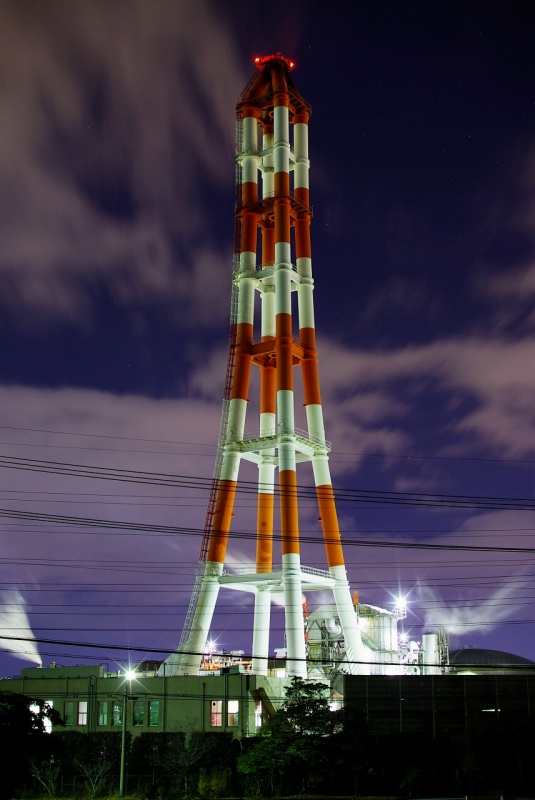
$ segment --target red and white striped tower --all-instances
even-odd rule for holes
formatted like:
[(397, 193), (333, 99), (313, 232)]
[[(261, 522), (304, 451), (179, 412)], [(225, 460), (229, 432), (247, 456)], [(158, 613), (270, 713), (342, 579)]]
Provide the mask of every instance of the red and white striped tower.
[[(290, 74), (293, 64), (280, 53), (255, 59), (257, 70), (244, 90), (237, 106), (238, 203), (236, 210), (236, 244), (230, 348), (218, 454), (201, 555), (205, 567), (198, 576), (177, 653), (167, 660), (166, 674), (196, 674), (205, 648), (220, 586), (255, 594), (252, 672), (266, 675), (269, 646), (271, 594), (283, 592), (288, 675), (307, 676), (306, 644), (303, 617), (303, 592), (331, 588), (345, 640), (347, 670), (362, 672), (362, 643), (346, 574), (328, 460), (329, 446), (325, 438), (317, 365), (311, 264), (308, 138), (310, 108), (297, 91)], [(223, 574), (240, 464), (244, 458), (258, 465), (257, 547), (255, 573), (240, 576)], [(311, 461), (325, 546), (328, 570), (313, 570), (301, 565), (299, 533), (297, 465)], [(252, 439), (244, 436), (252, 365), (259, 368), (260, 384), (259, 432)], [(308, 431), (297, 431), (294, 421), (294, 367), (300, 365)], [(274, 510), (276, 493), (279, 501), (282, 566), (273, 567)], [(261, 297), (260, 335), (254, 338), (255, 293)], [(297, 296), (298, 328), (294, 321), (292, 298)], [(274, 479), (278, 468), (278, 488)]]

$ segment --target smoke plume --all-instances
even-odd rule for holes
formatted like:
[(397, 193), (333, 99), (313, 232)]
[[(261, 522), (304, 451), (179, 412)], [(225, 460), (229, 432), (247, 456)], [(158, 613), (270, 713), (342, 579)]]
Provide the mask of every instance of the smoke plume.
[[(0, 648), (8, 651), (20, 658), (40, 666), (41, 662), (27, 613), (25, 600), (18, 590), (7, 590), (0, 593)], [(19, 638), (3, 638), (5, 637), (21, 637)]]

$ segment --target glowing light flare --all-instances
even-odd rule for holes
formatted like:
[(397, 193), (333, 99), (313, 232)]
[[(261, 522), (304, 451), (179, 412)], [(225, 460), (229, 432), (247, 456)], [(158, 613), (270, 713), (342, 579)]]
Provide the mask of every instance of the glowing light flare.
[(207, 640), (205, 647), (205, 654), (207, 655), (211, 655), (215, 653), (217, 649), (217, 645), (215, 641), (213, 640)]
[(137, 674), (135, 670), (136, 669), (128, 668), (130, 669), (125, 669), (124, 673), (124, 677), (126, 681), (131, 681), (137, 678)]
[(395, 598), (393, 613), (400, 619), (405, 619), (407, 616), (407, 596), (401, 595)]
[(276, 60), (282, 61), (284, 63), (288, 70), (292, 70), (296, 66), (296, 62), (286, 57), (279, 52), (278, 53), (265, 56), (255, 56), (253, 60), (258, 69), (262, 67), (271, 61)]

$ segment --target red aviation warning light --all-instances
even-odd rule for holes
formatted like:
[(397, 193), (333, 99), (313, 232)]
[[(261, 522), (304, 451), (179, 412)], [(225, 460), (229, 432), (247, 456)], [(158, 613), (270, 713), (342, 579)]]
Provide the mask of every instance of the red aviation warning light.
[(260, 68), (274, 60), (278, 60), (283, 62), (289, 70), (293, 69), (295, 66), (295, 61), (292, 60), (284, 56), (282, 53), (278, 52), (278, 53), (265, 56), (257, 56), (253, 59), (256, 66)]

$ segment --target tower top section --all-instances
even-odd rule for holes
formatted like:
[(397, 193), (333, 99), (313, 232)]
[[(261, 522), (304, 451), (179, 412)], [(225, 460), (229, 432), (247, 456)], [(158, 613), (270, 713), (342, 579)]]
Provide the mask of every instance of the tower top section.
[[(253, 108), (258, 109), (258, 118), (261, 123), (271, 122), (272, 108), (277, 105), (285, 105), (289, 110), (291, 122), (308, 122), (311, 112), (311, 107), (301, 96), (294, 83), (291, 72), (295, 66), (295, 62), (278, 52), (264, 56), (257, 56), (253, 59), (256, 69), (242, 92), (237, 105), (237, 115), (239, 119), (244, 116), (248, 116)], [(294, 119), (294, 115), (299, 115), (299, 119)]]

